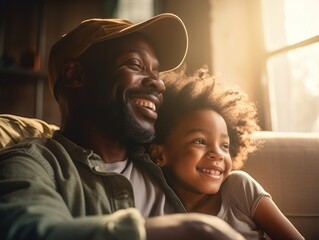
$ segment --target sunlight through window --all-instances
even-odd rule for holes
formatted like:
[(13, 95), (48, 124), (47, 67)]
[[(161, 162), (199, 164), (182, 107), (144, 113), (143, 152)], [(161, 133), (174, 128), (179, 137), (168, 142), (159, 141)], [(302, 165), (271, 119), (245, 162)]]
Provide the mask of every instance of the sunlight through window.
[(118, 8), (117, 17), (126, 19), (130, 19), (130, 21), (134, 22), (138, 22), (143, 21), (153, 16), (154, 12), (153, 0), (133, 0), (135, 1), (129, 0), (119, 0), (118, 3)]
[(319, 0), (263, 0), (264, 26), (265, 40), (267, 52), (267, 72), (272, 124), (272, 129), (278, 131), (319, 131), (319, 26), (319, 15), (316, 10), (319, 9)]

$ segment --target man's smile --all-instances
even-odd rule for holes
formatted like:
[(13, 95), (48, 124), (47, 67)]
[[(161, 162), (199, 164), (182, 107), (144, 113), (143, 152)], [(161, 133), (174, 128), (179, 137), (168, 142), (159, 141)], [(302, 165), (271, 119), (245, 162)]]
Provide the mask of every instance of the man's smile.
[(152, 110), (152, 111), (156, 112), (156, 105), (152, 102), (148, 100), (144, 99), (135, 99), (135, 102), (136, 104)]

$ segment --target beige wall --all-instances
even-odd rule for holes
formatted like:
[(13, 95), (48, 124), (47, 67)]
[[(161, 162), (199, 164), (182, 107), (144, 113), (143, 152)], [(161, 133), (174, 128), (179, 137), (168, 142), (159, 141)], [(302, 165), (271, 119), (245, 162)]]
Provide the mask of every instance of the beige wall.
[(191, 73), (199, 68), (204, 65), (207, 65), (210, 69), (212, 65), (211, 33), (210, 30), (211, 18), (210, 11), (211, 5), (210, 0), (201, 0), (197, 1), (189, 0), (162, 0), (162, 4), (158, 10), (161, 12), (171, 12), (177, 14), (184, 22), (187, 28), (189, 36), (189, 48), (185, 62), (187, 66), (187, 70)]
[(223, 80), (235, 83), (243, 89), (248, 95), (252, 101), (256, 102), (258, 108), (260, 121), (261, 126), (265, 129), (269, 128), (269, 121), (264, 117), (267, 112), (266, 101), (267, 86), (262, 83), (261, 76), (263, 69), (263, 51), (262, 28), (259, 0), (211, 0), (211, 9), (212, 23), (211, 28), (212, 36), (211, 41), (212, 45), (213, 71), (216, 76)]

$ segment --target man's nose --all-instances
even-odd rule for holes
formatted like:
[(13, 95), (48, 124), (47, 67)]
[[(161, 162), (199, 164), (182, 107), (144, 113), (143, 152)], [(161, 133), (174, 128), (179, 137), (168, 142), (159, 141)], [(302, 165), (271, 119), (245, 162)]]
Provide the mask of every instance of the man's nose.
[(165, 85), (162, 79), (157, 76), (156, 74), (152, 73), (150, 73), (150, 75), (148, 77), (144, 78), (143, 83), (146, 86), (159, 93), (163, 93), (165, 90)]

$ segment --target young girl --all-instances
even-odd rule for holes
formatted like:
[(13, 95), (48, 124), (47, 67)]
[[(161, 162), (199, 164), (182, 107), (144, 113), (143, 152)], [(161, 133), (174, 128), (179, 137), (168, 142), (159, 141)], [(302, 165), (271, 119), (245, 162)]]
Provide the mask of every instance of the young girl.
[(164, 96), (164, 102), (158, 113), (159, 117), (155, 125), (157, 135), (150, 149), (150, 154), (154, 162), (162, 168), (167, 181), (182, 201), (188, 212), (199, 212), (218, 216), (226, 221), (248, 239), (264, 239), (264, 232), (273, 239), (303, 239), (303, 237), (278, 208), (272, 200), (269, 194), (248, 174), (238, 169), (243, 165), (248, 153), (258, 149), (258, 143), (253, 141), (251, 137), (252, 133), (259, 130), (255, 105), (248, 100), (247, 96), (240, 91), (228, 87), (224, 84), (220, 84), (207, 74), (207, 70), (203, 68), (192, 76), (187, 76), (183, 71), (167, 74), (164, 78), (166, 89)]

